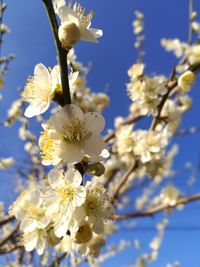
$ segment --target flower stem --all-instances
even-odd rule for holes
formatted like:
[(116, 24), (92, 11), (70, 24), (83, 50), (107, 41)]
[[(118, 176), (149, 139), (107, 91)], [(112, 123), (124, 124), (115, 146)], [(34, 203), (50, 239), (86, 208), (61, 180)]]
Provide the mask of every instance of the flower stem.
[(58, 62), (60, 67), (60, 71), (62, 88), (62, 100), (58, 103), (62, 106), (66, 105), (67, 104), (71, 104), (70, 90), (69, 85), (68, 75), (67, 56), (68, 52), (63, 48), (60, 41), (58, 37), (58, 25), (57, 21), (52, 2), (52, 0), (42, 0), (46, 10), (47, 14), (51, 27), (57, 51), (58, 58)]
[(193, 0), (189, 0), (189, 30), (188, 43), (191, 44), (192, 42), (193, 29), (192, 28), (193, 19), (192, 15), (193, 11)]

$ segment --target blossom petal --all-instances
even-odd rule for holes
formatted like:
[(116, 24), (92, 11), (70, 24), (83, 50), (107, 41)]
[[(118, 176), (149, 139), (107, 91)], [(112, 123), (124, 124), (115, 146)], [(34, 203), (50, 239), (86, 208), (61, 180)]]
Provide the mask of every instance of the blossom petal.
[(37, 242), (38, 238), (37, 231), (34, 231), (30, 233), (26, 233), (24, 236), (24, 244), (26, 251), (30, 252), (31, 251), (36, 247)]
[(57, 85), (61, 85), (61, 81), (60, 70), (59, 65), (56, 65), (52, 70), (50, 75), (51, 75), (52, 90), (51, 93), (53, 93), (57, 86)]
[(79, 25), (79, 20), (77, 14), (70, 8), (66, 6), (62, 6), (64, 7), (60, 7), (58, 10), (58, 14), (61, 20), (61, 24), (62, 23), (66, 21), (67, 21), (77, 24), (75, 25)]
[(63, 171), (61, 170), (56, 170), (54, 169), (50, 171), (48, 175), (48, 181), (50, 185), (53, 189), (56, 189), (61, 187), (64, 186), (65, 183), (63, 177)]
[(29, 203), (36, 205), (38, 205), (41, 200), (41, 194), (40, 190), (36, 189), (32, 190), (31, 189), (29, 196)]
[(50, 74), (48, 70), (44, 65), (40, 63), (35, 66), (34, 72), (34, 76), (35, 80), (36, 80), (42, 85), (45, 87), (45, 86), (49, 86), (50, 82)]
[(67, 234), (68, 226), (68, 222), (66, 222), (64, 223), (56, 224), (54, 227), (55, 235), (59, 238), (63, 236), (65, 236), (66, 232)]
[(106, 145), (102, 137), (98, 135), (92, 135), (85, 143), (83, 149), (84, 153), (90, 157), (92, 161), (92, 158), (97, 156), (100, 155), (103, 150), (106, 146)]
[(42, 235), (40, 234), (37, 241), (36, 247), (37, 253), (38, 251), (38, 255), (42, 255), (44, 251), (46, 244), (46, 238)]
[(99, 38), (103, 36), (103, 31), (101, 29), (91, 28), (89, 29), (91, 33), (96, 37), (94, 38)]
[(98, 42), (95, 36), (90, 30), (91, 29), (88, 29), (84, 27), (80, 27), (81, 36), (80, 39), (84, 41), (87, 41), (96, 43)]
[(31, 218), (29, 218), (25, 217), (21, 222), (20, 226), (20, 230), (24, 232), (30, 232), (34, 231), (37, 227), (37, 221)]
[(77, 117), (81, 120), (83, 120), (84, 116), (82, 111), (78, 106), (71, 104), (69, 105), (65, 105), (60, 111), (55, 114), (51, 116), (50, 120), (48, 121), (50, 125), (58, 131), (58, 132), (63, 133), (64, 129), (63, 130), (63, 125), (70, 123), (73, 119)]
[(78, 185), (79, 187), (82, 181), (82, 177), (79, 171), (72, 168), (70, 168), (70, 170), (69, 168), (65, 174), (65, 180), (67, 184), (72, 184), (70, 185), (77, 187)]
[(76, 163), (81, 161), (84, 155), (83, 153), (78, 146), (72, 145), (64, 142), (61, 144), (61, 148), (59, 152), (59, 156), (61, 157), (64, 162), (69, 163)]
[(43, 113), (48, 109), (50, 105), (50, 101), (46, 102), (41, 102), (43, 101), (39, 102), (38, 101), (36, 102), (32, 102), (26, 109), (24, 114), (27, 118), (31, 118), (35, 116), (37, 116)]
[(93, 134), (97, 134), (97, 136), (100, 132), (101, 133), (105, 126), (105, 120), (103, 116), (98, 112), (87, 112), (89, 113), (85, 113), (84, 117), (86, 126)]

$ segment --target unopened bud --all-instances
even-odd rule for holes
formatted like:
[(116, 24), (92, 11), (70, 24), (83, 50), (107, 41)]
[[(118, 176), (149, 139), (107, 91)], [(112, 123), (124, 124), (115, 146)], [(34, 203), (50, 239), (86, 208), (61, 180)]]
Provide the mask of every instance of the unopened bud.
[(81, 34), (79, 28), (75, 25), (77, 24), (69, 22), (65, 22), (59, 27), (58, 34), (59, 38), (64, 48), (68, 50), (72, 48), (80, 39)]
[(99, 176), (103, 175), (105, 171), (105, 168), (103, 164), (99, 163), (93, 163), (95, 164), (91, 164), (87, 166), (86, 171), (87, 173), (92, 175)]
[(83, 222), (82, 225), (80, 225), (78, 230), (75, 236), (75, 242), (78, 244), (80, 244), (88, 242), (92, 237), (92, 231), (90, 226), (88, 222)]
[(191, 71), (187, 71), (181, 75), (178, 80), (178, 85), (181, 90), (181, 91), (186, 92), (188, 92), (190, 89), (192, 83), (194, 83), (195, 79), (195, 74)]
[(61, 239), (56, 236), (52, 227), (48, 232), (47, 239), (47, 241), (50, 246), (54, 246), (58, 244), (59, 243)]

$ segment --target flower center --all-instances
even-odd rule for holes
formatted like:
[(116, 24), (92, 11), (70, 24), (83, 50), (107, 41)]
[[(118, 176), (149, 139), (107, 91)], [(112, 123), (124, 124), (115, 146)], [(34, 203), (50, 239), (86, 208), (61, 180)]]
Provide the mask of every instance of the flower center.
[(45, 86), (39, 83), (35, 77), (29, 77), (27, 81), (27, 86), (26, 84), (25, 89), (23, 93), (22, 94), (23, 100), (28, 102), (32, 102), (32, 100), (38, 100), (38, 99), (42, 101), (43, 102), (48, 102), (50, 97), (51, 88), (48, 86), (47, 85)]
[(67, 200), (71, 201), (69, 202), (73, 201), (75, 192), (74, 188), (68, 185), (62, 188), (59, 188), (56, 190), (59, 195), (61, 200), (60, 203), (62, 206), (66, 201)]
[(77, 144), (82, 145), (84, 141), (88, 140), (91, 137), (92, 133), (86, 129), (85, 123), (77, 117), (75, 117), (71, 122), (63, 126), (64, 135), (63, 137), (65, 142), (66, 142), (70, 144)]
[(91, 194), (90, 193), (87, 197), (87, 198), (85, 202), (84, 206), (87, 216), (98, 216), (100, 212), (101, 203), (98, 198), (97, 198)]
[[(83, 24), (86, 28), (89, 25), (94, 15), (93, 11), (91, 11), (86, 15), (84, 15), (85, 11), (85, 8), (80, 5), (82, 4), (75, 2), (72, 9), (73, 9), (73, 10), (79, 17), (82, 25)], [(70, 7), (72, 5), (71, 3)]]
[(29, 217), (33, 219), (39, 220), (43, 218), (44, 216), (44, 209), (35, 205), (31, 204), (29, 204), (26, 209), (26, 210), (28, 217)]

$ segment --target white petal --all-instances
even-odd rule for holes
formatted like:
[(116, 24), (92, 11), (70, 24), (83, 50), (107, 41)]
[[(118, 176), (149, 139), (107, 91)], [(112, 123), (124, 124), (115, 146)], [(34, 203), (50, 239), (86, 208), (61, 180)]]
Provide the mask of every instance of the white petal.
[(31, 251), (35, 248), (37, 243), (38, 237), (37, 231), (33, 231), (35, 232), (27, 233), (25, 235), (25, 240), (24, 244), (26, 251)]
[(44, 86), (48, 86), (50, 83), (50, 74), (48, 70), (44, 65), (40, 63), (35, 66), (34, 72), (34, 76), (37, 81)]
[(77, 70), (75, 73), (74, 71), (71, 75), (70, 73), (69, 79), (69, 82), (71, 85), (77, 80), (79, 73)]
[(46, 244), (46, 238), (44, 236), (40, 235), (39, 234), (38, 240), (36, 245), (36, 249), (38, 253), (38, 255), (42, 255), (44, 251)]
[(86, 216), (86, 215), (85, 211), (83, 207), (77, 207), (75, 210), (74, 214), (73, 215), (75, 220), (80, 222), (83, 221)]
[(89, 29), (91, 33), (96, 37), (94, 38), (99, 38), (103, 36), (103, 31), (101, 29), (91, 28)]
[(20, 230), (26, 233), (29, 232), (30, 232), (34, 231), (37, 227), (37, 221), (33, 219), (25, 217), (21, 222), (20, 226)]
[(92, 133), (97, 134), (101, 133), (105, 126), (105, 120), (103, 116), (98, 112), (87, 112), (89, 113), (85, 113), (84, 116), (86, 127), (87, 128), (92, 132)]
[(49, 218), (45, 216), (42, 217), (44, 218), (42, 218), (38, 221), (38, 225), (37, 226), (39, 229), (43, 229), (48, 226), (48, 225), (50, 222), (50, 218)]
[(58, 14), (61, 20), (61, 24), (62, 23), (66, 21), (72, 22), (76, 24), (77, 25), (79, 25), (79, 20), (77, 14), (70, 8), (66, 6), (62, 6), (64, 7), (60, 7), (58, 10)]
[(63, 223), (57, 224), (54, 226), (54, 231), (56, 236), (59, 238), (63, 236), (67, 233), (68, 227), (68, 222)]
[(54, 169), (50, 171), (48, 175), (48, 181), (50, 185), (53, 189), (59, 188), (64, 186), (65, 183), (63, 177), (64, 179), (63, 175), (63, 171), (62, 170), (58, 170)]
[(67, 184), (71, 184), (72, 186), (76, 187), (80, 185), (82, 181), (82, 177), (79, 171), (72, 168), (70, 168), (70, 170), (69, 168), (65, 174), (65, 180)]
[(98, 135), (92, 135), (85, 143), (83, 149), (84, 153), (90, 157), (92, 161), (92, 157), (95, 157), (100, 155), (105, 147), (106, 147), (106, 145), (102, 137)]
[(64, 162), (69, 163), (76, 163), (81, 161), (84, 155), (83, 154), (83, 153), (78, 146), (68, 144), (64, 142), (63, 141), (61, 148), (59, 152), (59, 156), (61, 157)]
[(51, 117), (48, 122), (49, 124), (59, 132), (62, 133), (64, 133), (63, 126), (66, 124), (70, 123), (73, 119), (77, 117), (81, 120), (84, 118), (82, 110), (77, 106), (72, 104), (68, 105), (65, 105), (60, 111), (53, 115)]
[(46, 216), (50, 216), (56, 211), (59, 206), (59, 201), (57, 200), (59, 200), (57, 195), (54, 190), (46, 190), (43, 196), (43, 201), (44, 207), (48, 208), (47, 209), (46, 212)]
[(36, 189), (34, 189), (30, 191), (29, 197), (29, 201), (31, 204), (38, 205), (40, 203), (41, 199), (41, 194), (40, 190)]
[(87, 41), (96, 43), (98, 42), (96, 38), (92, 32), (90, 31), (91, 30), (84, 27), (80, 27), (81, 36), (80, 39), (84, 41)]
[(52, 69), (51, 74), (51, 78), (52, 88), (52, 92), (55, 90), (57, 85), (60, 85), (61, 87), (61, 80), (60, 73), (60, 69), (58, 65), (57, 65)]
[(38, 102), (32, 102), (26, 109), (24, 114), (27, 118), (31, 118), (35, 116), (39, 115), (45, 112), (49, 107), (51, 102), (50, 103), (50, 99), (48, 102), (40, 101), (42, 102), (36, 101)]
[(92, 160), (90, 157), (89, 160), (95, 162), (103, 161), (108, 158), (109, 158), (110, 154), (108, 150), (107, 149), (103, 149), (100, 155), (98, 156), (92, 156)]
[(86, 191), (84, 186), (79, 186), (76, 190), (76, 194), (74, 200), (74, 206), (76, 207), (80, 207), (85, 201), (86, 195)]
[(99, 219), (96, 219), (93, 223), (92, 229), (95, 233), (100, 234), (102, 234), (104, 231), (104, 227), (103, 220), (101, 218), (97, 218)]

